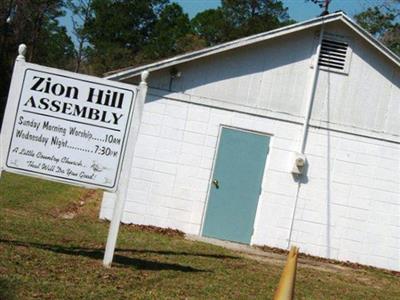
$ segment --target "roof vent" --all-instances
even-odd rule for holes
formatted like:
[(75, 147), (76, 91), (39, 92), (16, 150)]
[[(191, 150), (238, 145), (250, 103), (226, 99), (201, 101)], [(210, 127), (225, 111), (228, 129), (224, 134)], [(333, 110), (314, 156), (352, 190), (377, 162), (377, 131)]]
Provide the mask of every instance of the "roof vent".
[(341, 73), (348, 74), (349, 70), (350, 61), (351, 55), (351, 49), (349, 45), (349, 41), (347, 38), (335, 34), (325, 33), (322, 41), (320, 53), (318, 60), (318, 65), (320, 69), (335, 72)]
[(346, 56), (348, 48), (348, 44), (344, 42), (340, 42), (333, 40), (324, 38), (322, 41), (321, 49), (318, 64), (320, 66), (332, 68), (343, 71), (345, 66), (346, 60)]

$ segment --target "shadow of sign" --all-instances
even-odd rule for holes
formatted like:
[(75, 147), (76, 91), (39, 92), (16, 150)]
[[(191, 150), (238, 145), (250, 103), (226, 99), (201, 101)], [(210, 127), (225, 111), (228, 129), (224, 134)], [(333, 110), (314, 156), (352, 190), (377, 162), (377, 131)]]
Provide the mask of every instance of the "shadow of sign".
[(14, 293), (16, 283), (15, 282), (12, 282), (5, 278), (0, 278), (0, 299), (6, 299), (11, 300), (16, 299), (16, 297)]
[[(170, 263), (155, 261), (123, 255), (117, 253), (114, 257), (114, 261), (117, 267), (132, 267), (139, 270), (146, 270), (157, 271), (168, 270), (182, 272), (190, 272), (194, 273), (201, 272), (211, 272), (213, 271), (195, 268), (188, 266), (174, 263)], [(75, 246), (69, 247), (58, 245), (43, 244), (30, 242), (25, 242), (13, 240), (8, 240), (0, 239), (0, 243), (16, 246), (31, 247), (62, 254), (87, 257), (93, 259), (101, 261), (104, 255), (104, 250), (96, 248), (74, 247)], [(148, 253), (162, 255), (182, 255), (186, 256), (189, 255), (222, 259), (228, 258), (233, 259), (237, 259), (240, 257), (208, 254), (181, 252), (146, 250), (124, 249), (117, 249), (116, 252), (144, 253)]]

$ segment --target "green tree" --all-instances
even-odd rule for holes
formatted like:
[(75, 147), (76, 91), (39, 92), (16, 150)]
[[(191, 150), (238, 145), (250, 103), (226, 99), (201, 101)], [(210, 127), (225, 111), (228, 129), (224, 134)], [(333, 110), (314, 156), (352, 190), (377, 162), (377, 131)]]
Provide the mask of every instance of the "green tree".
[(0, 30), (1, 34), (0, 45), (0, 72), (1, 76), (0, 85), (0, 112), (4, 110), (5, 102), (8, 92), (13, 64), (17, 53), (18, 45), (23, 42), (28, 46), (27, 57), (27, 61), (55, 67), (65, 68), (69, 68), (74, 55), (74, 46), (71, 40), (67, 34), (66, 28), (59, 25), (58, 18), (64, 15), (63, 9), (64, 2), (61, 0), (37, 0), (33, 1), (23, 0), (9, 0), (0, 2)]
[(222, 8), (224, 16), (231, 28), (229, 36), (229, 39), (233, 39), (258, 33), (274, 29), (288, 24), (292, 22), (287, 12), (287, 8), (284, 7), (282, 2), (278, 0), (222, 0)]
[(74, 45), (69, 36), (65, 27), (59, 25), (59, 21), (55, 20), (53, 21), (47, 22), (43, 25), (43, 29), (38, 36), (38, 40), (44, 44), (38, 45), (35, 49), (35, 53), (30, 52), (32, 61), (41, 64), (58, 68), (73, 70), (73, 64), (75, 53)]
[(75, 51), (75, 66), (74, 71), (79, 72), (81, 68), (82, 63), (86, 61), (87, 56), (88, 42), (87, 24), (92, 17), (93, 17), (92, 0), (67, 0), (66, 5), (67, 9), (71, 10), (72, 16), (71, 18), (73, 30), (73, 35), (75, 36), (77, 43)]
[(91, 72), (97, 74), (101, 74), (107, 71), (131, 65), (136, 63), (137, 55), (148, 43), (160, 14), (168, 0), (93, 0), (92, 5), (93, 12), (91, 17), (86, 24), (86, 29), (88, 40), (90, 47), (88, 50), (88, 61), (92, 68)]
[(192, 21), (195, 32), (205, 39), (209, 45), (213, 45), (246, 36), (270, 30), (289, 24), (294, 22), (289, 17), (287, 10), (283, 5), (282, 1), (276, 0), (222, 0), (220, 8), (208, 10), (198, 14)]
[(399, 21), (400, 9), (400, 0), (393, 0), (393, 1), (385, 3), (379, 6), (371, 7), (364, 11), (354, 16), (357, 22), (365, 29), (382, 42), (394, 52), (400, 56), (400, 25)]
[(156, 59), (174, 55), (185, 51), (189, 47), (190, 49), (190, 44), (193, 39), (192, 30), (188, 15), (183, 12), (182, 7), (175, 3), (168, 5), (161, 11), (160, 16), (155, 25), (148, 44), (144, 50), (145, 56), (151, 59)]
[(230, 31), (230, 27), (224, 16), (224, 14), (221, 8), (215, 9), (209, 9), (199, 13), (191, 20), (194, 32), (203, 39), (205, 40), (208, 46), (212, 46), (217, 44), (228, 40), (228, 36)]
[[(64, 58), (72, 58), (73, 54), (72, 50), (74, 45), (68, 36), (65, 27), (59, 25), (58, 18), (64, 15), (64, 4), (63, 0), (38, 0), (34, 1), (22, 0), (15, 0), (13, 3), (15, 13), (9, 23), (9, 34), (7, 43), (15, 50), (19, 43), (25, 43), (28, 47), (27, 57), (28, 61), (38, 63), (47, 64), (51, 66), (62, 67), (65, 62)], [(57, 55), (59, 55), (57, 61), (51, 58)]]

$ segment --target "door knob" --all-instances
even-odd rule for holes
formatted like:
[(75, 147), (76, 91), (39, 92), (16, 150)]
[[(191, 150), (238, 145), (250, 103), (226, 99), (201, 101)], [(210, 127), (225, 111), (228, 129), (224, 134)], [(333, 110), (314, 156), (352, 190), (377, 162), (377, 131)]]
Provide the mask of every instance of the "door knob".
[(219, 181), (216, 179), (215, 178), (212, 182), (217, 189), (219, 189)]

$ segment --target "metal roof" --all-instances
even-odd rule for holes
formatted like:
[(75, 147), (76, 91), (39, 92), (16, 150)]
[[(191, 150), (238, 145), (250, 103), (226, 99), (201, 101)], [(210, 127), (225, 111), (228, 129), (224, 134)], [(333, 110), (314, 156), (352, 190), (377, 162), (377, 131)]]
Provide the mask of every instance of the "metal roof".
[(146, 70), (150, 72), (169, 67), (211, 55), (233, 49), (256, 43), (295, 32), (325, 24), (331, 23), (340, 20), (352, 29), (374, 47), (387, 57), (398, 66), (400, 66), (400, 57), (394, 53), (346, 15), (342, 12), (338, 12), (331, 14), (283, 27), (273, 30), (246, 37), (211, 47), (206, 48), (196, 51), (187, 53), (142, 66), (122, 69), (106, 74), (105, 78), (112, 80), (122, 80), (139, 75), (142, 71)]

